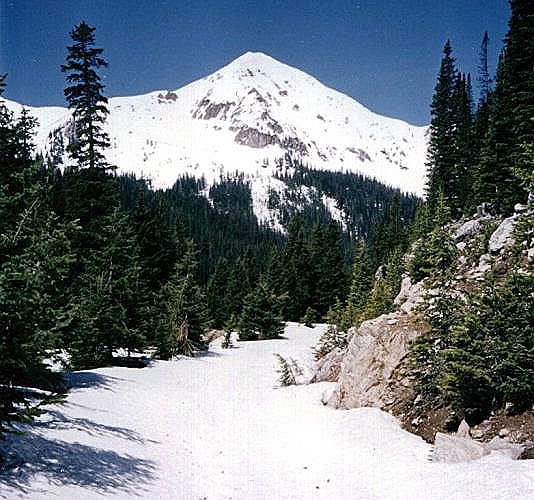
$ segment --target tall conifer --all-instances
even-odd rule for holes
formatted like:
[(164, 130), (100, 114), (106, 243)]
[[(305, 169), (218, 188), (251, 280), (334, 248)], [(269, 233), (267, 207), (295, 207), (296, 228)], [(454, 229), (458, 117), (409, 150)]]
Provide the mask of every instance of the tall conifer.
[(70, 85), (65, 88), (64, 92), (69, 108), (73, 109), (74, 131), (68, 150), (71, 156), (76, 162), (76, 167), (103, 168), (108, 167), (103, 152), (109, 145), (109, 137), (102, 129), (108, 113), (107, 104), (107, 99), (103, 94), (104, 86), (97, 72), (100, 68), (107, 67), (108, 63), (101, 57), (103, 49), (94, 47), (95, 43), (95, 29), (82, 21), (70, 34), (73, 41), (72, 45), (67, 47), (66, 64), (61, 66), (61, 70), (67, 74), (66, 79)]

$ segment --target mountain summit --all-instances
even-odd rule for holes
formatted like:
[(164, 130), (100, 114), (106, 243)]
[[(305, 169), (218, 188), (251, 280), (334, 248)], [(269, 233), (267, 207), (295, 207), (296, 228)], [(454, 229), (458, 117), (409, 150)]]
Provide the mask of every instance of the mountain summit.
[[(256, 212), (266, 194), (266, 187), (277, 183), (273, 176), (277, 161), (287, 153), (315, 169), (360, 173), (409, 193), (422, 194), (425, 176), (426, 136), (427, 129), (375, 114), (351, 98), (327, 87), (311, 76), (261, 53), (247, 52), (226, 66), (206, 77), (177, 90), (162, 90), (139, 96), (109, 98), (107, 130), (111, 139), (111, 148), (107, 153), (108, 161), (118, 167), (119, 172), (132, 172), (150, 179), (154, 187), (171, 187), (179, 175), (204, 176), (209, 184), (228, 174), (241, 173), (251, 182)], [(49, 155), (61, 156), (68, 162), (62, 152), (72, 130), (69, 111), (61, 108), (32, 108), (31, 112), (39, 119), (38, 146)]]

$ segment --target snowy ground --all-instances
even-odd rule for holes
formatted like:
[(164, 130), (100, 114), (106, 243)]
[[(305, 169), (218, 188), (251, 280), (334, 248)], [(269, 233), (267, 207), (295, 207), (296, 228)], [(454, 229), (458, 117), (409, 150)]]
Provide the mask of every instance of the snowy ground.
[(9, 442), (12, 462), (15, 454), (23, 459), (17, 468), (0, 472), (0, 498), (35, 498), (78, 499), (112, 498), (189, 499), (428, 499), (487, 499), (534, 498), (534, 463), (530, 461), (513, 461), (497, 453), (465, 464), (437, 464), (428, 461), (430, 447), (419, 438), (402, 430), (392, 417), (376, 409), (366, 408), (338, 412), (322, 406), (321, 395), (332, 388), (329, 383), (276, 389), (278, 363), (272, 353), (278, 353), (311, 363), (311, 347), (321, 332), (292, 324), (286, 330), (286, 339), (238, 344), (236, 348), (225, 350), (215, 345), (209, 354), (199, 358), (156, 363), (147, 369), (109, 368), (73, 374), (74, 389), (63, 406), (55, 407), (42, 424), (26, 435), (12, 437)]

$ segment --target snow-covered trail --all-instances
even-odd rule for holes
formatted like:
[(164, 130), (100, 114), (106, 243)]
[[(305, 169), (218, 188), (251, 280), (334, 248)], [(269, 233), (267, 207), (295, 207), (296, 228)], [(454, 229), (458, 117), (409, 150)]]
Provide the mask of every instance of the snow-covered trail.
[(108, 368), (73, 374), (77, 385), (65, 405), (56, 407), (40, 426), (28, 434), (11, 438), (11, 451), (23, 457), (25, 462), (9, 473), (0, 472), (0, 498), (53, 498), (92, 499), (96, 498), (205, 499), (426, 499), (485, 499), (534, 498), (534, 464), (530, 461), (514, 461), (495, 453), (476, 461), (463, 464), (437, 464), (427, 461), (430, 447), (420, 439), (402, 430), (392, 417), (376, 409), (366, 408), (338, 412), (321, 404), (322, 393), (331, 389), (330, 383), (276, 389), (278, 363), (273, 352), (311, 362), (311, 349), (321, 332), (293, 324), (286, 329), (286, 339), (238, 344), (236, 348), (223, 350), (216, 344), (208, 355), (199, 358), (157, 363), (147, 369)]

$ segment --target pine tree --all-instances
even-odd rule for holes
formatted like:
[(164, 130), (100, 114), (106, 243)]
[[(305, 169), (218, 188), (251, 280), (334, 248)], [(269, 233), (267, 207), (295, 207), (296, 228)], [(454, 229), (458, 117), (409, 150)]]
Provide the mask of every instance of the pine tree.
[(363, 313), (363, 309), (368, 296), (372, 288), (373, 280), (373, 274), (367, 246), (363, 240), (357, 242), (354, 258), (354, 262), (352, 270), (352, 279), (347, 301), (347, 306), (345, 312), (345, 320), (348, 326), (358, 325)]
[(145, 334), (151, 331), (149, 293), (146, 281), (143, 279), (139, 251), (132, 228), (127, 217), (117, 208), (113, 214), (107, 217), (95, 245), (97, 250), (88, 249), (84, 261), (83, 269), (78, 277), (75, 311), (65, 339), (66, 344), (71, 352), (73, 366), (78, 369), (104, 365), (112, 361), (113, 350), (124, 348), (129, 352), (143, 347), (146, 342)]
[(68, 148), (70, 155), (76, 162), (76, 168), (109, 168), (102, 151), (109, 146), (109, 137), (102, 129), (108, 113), (107, 104), (107, 99), (103, 94), (104, 86), (97, 72), (100, 68), (105, 68), (108, 64), (101, 56), (103, 49), (94, 47), (95, 43), (95, 29), (83, 21), (69, 33), (74, 43), (67, 48), (66, 64), (61, 66), (61, 70), (67, 74), (66, 79), (71, 85), (65, 88), (64, 92), (69, 109), (73, 109), (74, 133)]
[(301, 216), (296, 216), (291, 222), (288, 231), (288, 240), (282, 257), (284, 264), (282, 272), (282, 281), (283, 285), (282, 294), (287, 294), (289, 299), (283, 312), (284, 317), (290, 320), (297, 321), (304, 316), (308, 307), (312, 304), (310, 303), (311, 295), (311, 280), (309, 247), (305, 230), (304, 221)]
[(311, 276), (309, 306), (319, 317), (323, 317), (336, 300), (343, 300), (347, 292), (347, 277), (345, 271), (345, 265), (342, 247), (342, 231), (338, 223), (332, 222), (326, 226), (318, 224), (312, 231), (309, 247), (310, 263), (313, 263), (308, 272)]
[(229, 302), (229, 298), (227, 294), (228, 274), (228, 270), (229, 266), (228, 262), (225, 258), (221, 258), (217, 263), (214, 270), (209, 279), (206, 288), (206, 295), (207, 305), (209, 312), (209, 316), (213, 323), (213, 327), (219, 329), (223, 328), (226, 322), (231, 317)]

